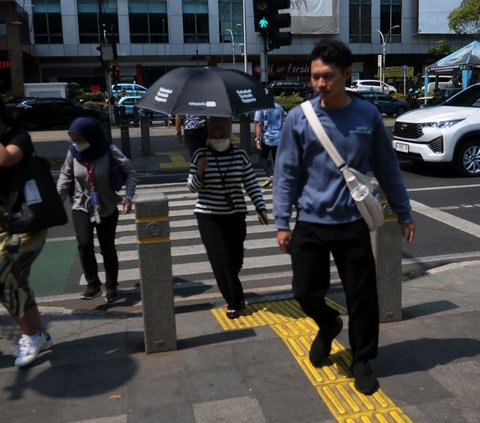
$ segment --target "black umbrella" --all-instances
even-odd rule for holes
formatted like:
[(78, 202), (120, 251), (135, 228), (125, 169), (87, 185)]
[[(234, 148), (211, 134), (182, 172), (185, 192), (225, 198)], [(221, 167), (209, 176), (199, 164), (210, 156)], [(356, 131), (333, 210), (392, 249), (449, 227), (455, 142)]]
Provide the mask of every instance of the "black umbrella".
[(253, 77), (243, 72), (230, 69), (195, 67), (179, 67), (169, 72), (157, 80), (137, 104), (138, 107), (170, 114), (188, 114), (206, 116), (222, 116), (229, 117), (257, 110), (275, 107), (273, 97), (269, 90)]

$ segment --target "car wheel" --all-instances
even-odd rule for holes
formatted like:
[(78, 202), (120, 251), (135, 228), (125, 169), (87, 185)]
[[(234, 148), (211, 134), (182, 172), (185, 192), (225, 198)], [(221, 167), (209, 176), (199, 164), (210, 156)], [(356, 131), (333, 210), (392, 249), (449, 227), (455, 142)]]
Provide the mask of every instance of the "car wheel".
[(402, 114), (405, 113), (406, 109), (404, 107), (401, 107), (397, 108), (395, 114), (396, 112), (397, 117), (398, 116)]
[(476, 176), (480, 176), (480, 139), (476, 140), (473, 140), (466, 142), (460, 146), (457, 152), (454, 164), (458, 172), (464, 176), (468, 176), (472, 177)]
[(388, 94), (392, 96), (392, 95), (396, 94), (395, 91), (390, 91)]

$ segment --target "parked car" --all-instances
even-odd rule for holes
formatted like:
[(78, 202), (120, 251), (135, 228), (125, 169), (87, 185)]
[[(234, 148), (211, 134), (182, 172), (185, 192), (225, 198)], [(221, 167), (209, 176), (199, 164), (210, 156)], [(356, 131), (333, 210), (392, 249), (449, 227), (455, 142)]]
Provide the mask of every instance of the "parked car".
[(269, 87), (273, 95), (276, 96), (281, 95), (283, 92), (287, 95), (291, 95), (295, 93), (299, 93), (303, 97), (313, 92), (313, 88), (302, 83), (297, 81), (282, 80), (280, 81), (274, 81), (270, 83)]
[(47, 98), (34, 98), (30, 97), (15, 103), (11, 102), (7, 109), (19, 126), (27, 130), (63, 129), (68, 128), (70, 124), (76, 117), (83, 116), (89, 116), (94, 117), (104, 123), (108, 118), (107, 114), (102, 110), (86, 106), (72, 100), (64, 98), (51, 97)]
[(468, 176), (480, 176), (480, 82), (467, 88), (446, 100), (442, 105), (429, 107), (408, 112), (396, 119), (393, 131), (393, 145), (397, 155), (401, 158), (419, 162), (444, 163), (452, 164), (461, 175)]
[(143, 96), (147, 92), (147, 88), (139, 84), (131, 83), (118, 83), (113, 85), (112, 86), (112, 95), (116, 97), (119, 96), (126, 96), (124, 95), (133, 96)]
[[(133, 119), (135, 104), (143, 97), (137, 96), (124, 96), (119, 99), (117, 105), (119, 108), (124, 106), (126, 115), (129, 119)], [(150, 120), (164, 120), (168, 118), (172, 121), (174, 118), (160, 112), (154, 112), (146, 109), (142, 109), (144, 113), (145, 113), (149, 116)]]
[(351, 88), (357, 91), (372, 91), (381, 92), (389, 94), (393, 94), (397, 93), (397, 89), (395, 87), (378, 80), (357, 80), (351, 83)]
[(392, 97), (391, 95), (382, 93), (365, 91), (358, 91), (357, 93), (360, 97), (365, 99), (375, 104), (379, 111), (388, 115), (389, 116), (395, 115), (399, 116), (409, 110), (409, 105), (406, 101), (402, 100), (398, 100)]

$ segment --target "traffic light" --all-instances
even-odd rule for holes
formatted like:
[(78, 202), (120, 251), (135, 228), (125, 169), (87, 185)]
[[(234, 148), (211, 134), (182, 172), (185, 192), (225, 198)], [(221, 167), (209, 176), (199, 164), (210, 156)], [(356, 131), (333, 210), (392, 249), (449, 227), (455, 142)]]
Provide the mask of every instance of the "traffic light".
[(280, 31), (280, 29), (286, 28), (290, 28), (291, 24), (291, 17), (290, 13), (278, 13), (284, 9), (290, 9), (290, 0), (271, 0), (271, 11), (268, 32), (268, 50), (276, 49), (282, 46), (292, 45), (292, 36), (290, 31)]
[(266, 37), (269, 27), (269, 23), (271, 11), (271, 6), (272, 0), (253, 0), (254, 18), (254, 22), (255, 32), (259, 33), (261, 37)]
[(114, 83), (118, 83), (119, 79), (120, 79), (120, 75), (119, 66), (117, 63), (114, 63), (112, 67), (112, 79)]

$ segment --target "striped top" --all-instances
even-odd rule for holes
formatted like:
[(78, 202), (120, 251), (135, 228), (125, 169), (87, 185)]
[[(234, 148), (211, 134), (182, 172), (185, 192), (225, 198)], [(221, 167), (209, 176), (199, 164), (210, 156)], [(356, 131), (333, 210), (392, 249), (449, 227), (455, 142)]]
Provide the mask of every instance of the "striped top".
[[(246, 152), (235, 146), (223, 153), (214, 152), (207, 147), (198, 149), (193, 156), (187, 184), (188, 188), (191, 192), (197, 192), (198, 196), (194, 212), (199, 213), (225, 215), (237, 213), (248, 213), (243, 190), (245, 190), (257, 210), (265, 210), (266, 206), (254, 172), (252, 164)], [(197, 175), (197, 161), (206, 153), (208, 160), (208, 166), (201, 181)]]

